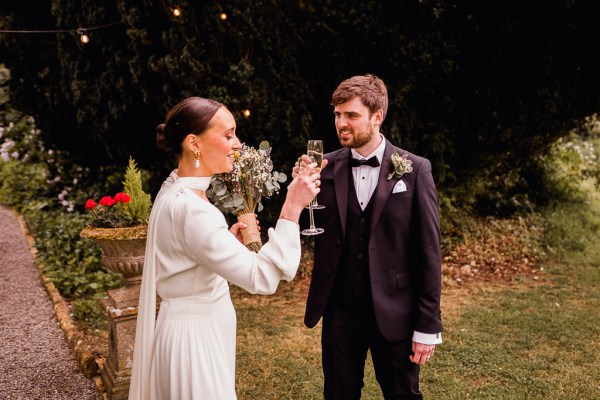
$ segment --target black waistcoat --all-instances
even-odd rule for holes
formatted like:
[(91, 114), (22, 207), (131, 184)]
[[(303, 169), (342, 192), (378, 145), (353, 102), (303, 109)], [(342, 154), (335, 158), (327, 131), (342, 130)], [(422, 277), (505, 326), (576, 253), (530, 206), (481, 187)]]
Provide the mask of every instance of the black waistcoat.
[(333, 291), (333, 301), (338, 304), (346, 306), (371, 302), (371, 295), (368, 252), (370, 224), (373, 206), (372, 205), (374, 196), (372, 196), (364, 210), (360, 207), (354, 186), (353, 175), (349, 173), (350, 179), (348, 194), (348, 205), (346, 221), (346, 232), (342, 257), (336, 273)]

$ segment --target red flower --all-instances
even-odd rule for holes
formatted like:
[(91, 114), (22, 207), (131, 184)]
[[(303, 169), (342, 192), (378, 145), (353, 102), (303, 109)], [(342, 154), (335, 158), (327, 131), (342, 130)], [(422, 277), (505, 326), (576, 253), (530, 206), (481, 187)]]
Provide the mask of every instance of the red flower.
[(123, 192), (118, 192), (114, 197), (115, 202), (128, 203), (131, 199), (131, 197), (130, 196)]
[(92, 209), (96, 207), (97, 205), (97, 204), (94, 200), (90, 199), (86, 201), (85, 208), (88, 209)]
[(111, 197), (109, 196), (105, 196), (100, 199), (99, 204), (102, 206), (109, 207), (115, 204), (115, 200)]

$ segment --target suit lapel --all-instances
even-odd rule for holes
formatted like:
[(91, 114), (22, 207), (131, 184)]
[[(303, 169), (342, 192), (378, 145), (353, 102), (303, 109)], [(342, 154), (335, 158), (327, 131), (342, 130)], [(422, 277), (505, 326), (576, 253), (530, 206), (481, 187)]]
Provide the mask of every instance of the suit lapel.
[(346, 223), (348, 202), (349, 178), (349, 173), (350, 169), (349, 164), (350, 150), (345, 148), (345, 151), (341, 151), (336, 160), (334, 166), (334, 187), (336, 196), (337, 206), (342, 227), (342, 233), (345, 238)]
[(379, 175), (377, 186), (373, 194), (374, 198), (373, 209), (371, 219), (370, 231), (372, 233), (380, 217), (387, 200), (393, 189), (393, 188), (397, 181), (396, 179), (387, 180), (387, 176), (393, 171), (393, 165), (391, 161), (391, 154), (393, 153), (394, 147), (389, 141), (386, 141), (386, 145)]

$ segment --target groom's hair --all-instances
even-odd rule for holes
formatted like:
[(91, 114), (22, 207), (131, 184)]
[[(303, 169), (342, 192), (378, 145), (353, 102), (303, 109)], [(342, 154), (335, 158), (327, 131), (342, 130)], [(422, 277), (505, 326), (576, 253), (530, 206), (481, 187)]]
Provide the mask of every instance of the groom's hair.
[(367, 75), (354, 76), (341, 82), (332, 95), (332, 104), (334, 107), (358, 97), (369, 110), (371, 116), (380, 109), (383, 110), (382, 123), (387, 113), (388, 103), (388, 98), (386, 86), (382, 80), (373, 74), (365, 74)]

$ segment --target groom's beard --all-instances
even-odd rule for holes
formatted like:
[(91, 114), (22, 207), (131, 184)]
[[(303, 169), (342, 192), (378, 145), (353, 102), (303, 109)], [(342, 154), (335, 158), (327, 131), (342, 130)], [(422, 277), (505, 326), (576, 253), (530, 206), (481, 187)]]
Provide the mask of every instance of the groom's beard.
[[(366, 130), (357, 131), (347, 128), (345, 128), (338, 130), (338, 138), (342, 146), (346, 148), (360, 148), (364, 146), (372, 140), (373, 136), (373, 126), (370, 122)], [(342, 132), (346, 132), (350, 133), (350, 136), (346, 138), (342, 137)]]

